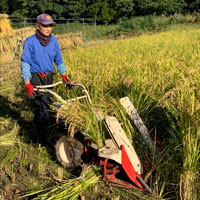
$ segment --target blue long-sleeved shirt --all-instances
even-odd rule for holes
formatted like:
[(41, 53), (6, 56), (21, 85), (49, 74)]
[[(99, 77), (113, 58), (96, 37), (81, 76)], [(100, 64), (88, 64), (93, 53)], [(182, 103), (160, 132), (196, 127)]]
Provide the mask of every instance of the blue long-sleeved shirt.
[(66, 70), (66, 68), (63, 62), (60, 48), (57, 40), (55, 36), (51, 35), (50, 41), (48, 45), (49, 46), (43, 46), (39, 41), (36, 36), (36, 34), (32, 35), (32, 36), (28, 37), (24, 43), (23, 50), (21, 58), (21, 75), (24, 82), (31, 79), (31, 73), (35, 73), (42, 72), (46, 73), (54, 70), (54, 66), (53, 63), (55, 62), (56, 65), (59, 73), (62, 75)]

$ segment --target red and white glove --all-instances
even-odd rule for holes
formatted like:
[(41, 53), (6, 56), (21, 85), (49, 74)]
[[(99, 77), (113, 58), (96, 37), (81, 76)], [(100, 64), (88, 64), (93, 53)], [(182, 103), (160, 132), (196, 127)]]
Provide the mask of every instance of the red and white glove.
[(27, 91), (27, 93), (29, 98), (34, 98), (34, 97), (35, 94), (33, 89), (34, 87), (35, 86), (30, 83), (27, 83), (25, 86), (25, 87)]

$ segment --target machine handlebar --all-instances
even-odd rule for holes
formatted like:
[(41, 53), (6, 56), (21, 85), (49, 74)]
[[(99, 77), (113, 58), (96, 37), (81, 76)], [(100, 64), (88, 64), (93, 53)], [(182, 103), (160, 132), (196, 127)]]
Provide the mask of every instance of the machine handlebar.
[(69, 84), (71, 85), (71, 87), (76, 88), (80, 88), (84, 89), (82, 90), (85, 95), (83, 96), (82, 96), (75, 98), (67, 100), (65, 100), (59, 95), (51, 90), (52, 88), (58, 86), (56, 85), (65, 84), (64, 82), (60, 81), (53, 84), (47, 85), (45, 85), (35, 86), (33, 90), (37, 92), (42, 92), (49, 93), (51, 94), (59, 100), (64, 104), (68, 104), (70, 102), (80, 99), (87, 98), (89, 103), (92, 105), (92, 101), (91, 100), (88, 92), (86, 88), (83, 84), (73, 83)]

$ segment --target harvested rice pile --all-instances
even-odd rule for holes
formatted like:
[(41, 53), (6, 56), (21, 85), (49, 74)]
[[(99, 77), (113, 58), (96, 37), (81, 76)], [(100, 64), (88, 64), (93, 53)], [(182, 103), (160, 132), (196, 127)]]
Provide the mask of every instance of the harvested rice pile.
[(31, 35), (35, 32), (35, 28), (30, 27), (17, 29), (18, 30), (13, 30), (11, 26), (10, 21), (8, 18), (9, 16), (6, 14), (0, 14), (0, 62), (9, 62), (13, 60), (14, 56), (14, 51), (16, 51), (15, 55), (18, 56), (20, 56), (22, 49), (22, 41), (27, 37)]
[(68, 33), (70, 34), (66, 34), (58, 35), (60, 34), (55, 35), (58, 39), (60, 46), (61, 50), (63, 50), (71, 46), (78, 46), (83, 44), (84, 43), (82, 37), (81, 33)]
[(12, 36), (14, 35), (14, 31), (11, 26), (10, 24), (10, 20), (7, 18), (10, 17), (6, 14), (0, 14), (0, 38), (4, 37), (5, 36)]

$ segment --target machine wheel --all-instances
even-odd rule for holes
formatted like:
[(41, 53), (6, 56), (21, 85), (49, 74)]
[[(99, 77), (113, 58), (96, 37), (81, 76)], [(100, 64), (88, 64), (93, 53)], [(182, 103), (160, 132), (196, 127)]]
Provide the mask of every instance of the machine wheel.
[(82, 157), (83, 151), (83, 147), (82, 143), (78, 141), (74, 138), (69, 138), (65, 136), (63, 136), (59, 139), (58, 139), (55, 145), (56, 157), (59, 163), (65, 168), (67, 168), (72, 167), (76, 165), (80, 165), (82, 162), (81, 155)]

